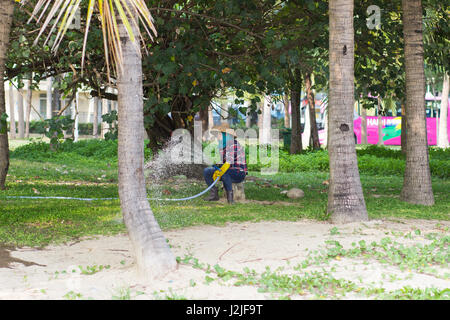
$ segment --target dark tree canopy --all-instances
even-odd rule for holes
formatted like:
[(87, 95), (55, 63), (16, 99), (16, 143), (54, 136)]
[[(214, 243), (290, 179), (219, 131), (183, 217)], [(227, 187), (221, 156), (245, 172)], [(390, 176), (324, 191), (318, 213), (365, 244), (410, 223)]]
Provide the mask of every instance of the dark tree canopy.
[[(243, 104), (244, 93), (248, 93), (252, 97), (251, 108), (256, 109), (259, 94), (268, 93), (282, 94), (301, 84), (292, 81), (292, 74), (298, 70), (303, 74), (314, 74), (315, 88), (327, 90), (328, 82), (328, 1), (227, 0), (165, 1), (146, 1), (154, 18), (158, 36), (153, 43), (147, 38), (143, 56), (145, 124), (153, 149), (159, 148), (177, 127), (191, 129), (193, 116), (200, 110), (209, 107), (212, 99), (232, 90), (237, 98), (236, 104)], [(26, 10), (16, 10), (7, 65), (6, 77), (19, 79), (19, 83), (33, 71), (35, 84), (50, 76), (64, 75), (59, 84), (60, 90), (70, 97), (78, 87), (90, 88), (92, 95), (115, 100), (116, 95), (106, 92), (106, 88), (115, 86), (115, 80), (108, 81), (102, 41), (102, 35), (98, 19), (93, 20), (87, 44), (86, 65), (82, 75), (80, 66), (87, 1), (82, 1), (81, 30), (69, 30), (56, 55), (51, 54), (49, 47), (42, 44), (43, 40), (36, 46), (32, 46), (39, 27), (33, 21), (27, 24), (32, 5), (32, 0)], [(377, 0), (373, 1), (364, 0), (355, 6), (355, 63), (356, 95), (366, 97), (368, 93), (404, 100), (403, 40), (400, 1)], [(435, 66), (448, 70), (448, 7), (435, 0), (425, 0), (424, 4), (425, 38), (426, 65)], [(370, 5), (377, 5), (381, 10), (381, 28), (369, 29), (366, 23), (367, 9)]]

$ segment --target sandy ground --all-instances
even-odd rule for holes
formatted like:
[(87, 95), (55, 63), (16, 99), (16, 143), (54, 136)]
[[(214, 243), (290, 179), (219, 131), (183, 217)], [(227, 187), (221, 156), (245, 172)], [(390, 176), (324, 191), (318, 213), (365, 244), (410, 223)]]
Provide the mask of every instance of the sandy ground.
[[(277, 294), (259, 292), (257, 286), (233, 286), (234, 280), (226, 281), (217, 280), (208, 283), (205, 271), (194, 268), (190, 265), (180, 264), (177, 271), (160, 280), (146, 283), (137, 278), (129, 240), (126, 234), (117, 236), (92, 238), (63, 245), (51, 246), (39, 250), (32, 248), (0, 248), (0, 299), (112, 299), (116, 298), (151, 299), (183, 298), (192, 299), (251, 299), (277, 299)], [(188, 255), (197, 258), (199, 262), (213, 266), (217, 264), (226, 269), (241, 272), (247, 267), (261, 273), (268, 267), (274, 270), (279, 267), (285, 273), (300, 273), (305, 271), (295, 271), (294, 267), (307, 258), (308, 254), (325, 247), (325, 240), (336, 240), (346, 248), (350, 248), (352, 243), (364, 240), (368, 243), (390, 236), (393, 240), (410, 244), (431, 242), (423, 236), (429, 233), (448, 234), (450, 222), (419, 220), (373, 220), (368, 222), (343, 225), (332, 225), (326, 222), (304, 220), (295, 222), (266, 222), (229, 224), (223, 227), (209, 226), (194, 227), (164, 232), (175, 255), (182, 258)], [(408, 286), (415, 288), (449, 288), (450, 281), (442, 275), (450, 271), (446, 268), (437, 269), (441, 277), (407, 270), (401, 271), (398, 267), (371, 260), (369, 264), (362, 259), (341, 258), (332, 260), (328, 265), (312, 268), (331, 271), (334, 278), (351, 280), (358, 284), (393, 290)], [(109, 266), (93, 274), (82, 274), (79, 265), (85, 271), (96, 266)], [(310, 294), (291, 296), (292, 299), (315, 299)], [(351, 293), (343, 298), (363, 298)], [(413, 232), (418, 229), (422, 231), (419, 236)], [(401, 236), (409, 232), (413, 238)], [(339, 234), (331, 231), (336, 226)]]

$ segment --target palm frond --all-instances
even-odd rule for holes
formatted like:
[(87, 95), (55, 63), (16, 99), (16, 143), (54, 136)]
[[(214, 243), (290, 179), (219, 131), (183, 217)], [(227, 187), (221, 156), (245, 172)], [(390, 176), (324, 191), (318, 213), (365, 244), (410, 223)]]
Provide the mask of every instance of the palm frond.
[[(152, 16), (143, 0), (89, 0), (87, 11), (85, 31), (83, 42), (83, 46), (81, 66), (83, 71), (85, 61), (87, 40), (94, 12), (98, 12), (101, 25), (108, 76), (110, 75), (111, 58), (117, 75), (122, 68), (123, 61), (121, 44), (119, 30), (119, 20), (123, 24), (131, 41), (139, 45), (137, 39), (144, 42), (144, 38), (138, 29), (139, 22), (143, 23), (145, 31), (149, 36), (152, 41), (157, 34)], [(51, 46), (51, 50), (56, 53), (64, 36), (72, 23), (80, 6), (82, 0), (37, 0), (29, 22), (34, 18), (38, 23), (43, 21), (39, 33), (34, 42), (36, 44), (39, 40), (47, 28), (51, 27), (44, 42), (44, 46), (48, 43), (57, 28), (56, 36)], [(27, 0), (15, 0), (24, 4)]]

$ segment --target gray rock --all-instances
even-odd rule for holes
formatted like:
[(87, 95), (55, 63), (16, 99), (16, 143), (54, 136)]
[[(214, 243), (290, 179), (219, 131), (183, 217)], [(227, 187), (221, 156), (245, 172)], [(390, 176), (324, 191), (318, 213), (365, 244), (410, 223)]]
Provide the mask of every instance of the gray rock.
[(289, 190), (286, 195), (287, 195), (288, 198), (292, 199), (296, 199), (303, 198), (304, 196), (304, 191), (300, 189), (296, 188), (293, 188)]

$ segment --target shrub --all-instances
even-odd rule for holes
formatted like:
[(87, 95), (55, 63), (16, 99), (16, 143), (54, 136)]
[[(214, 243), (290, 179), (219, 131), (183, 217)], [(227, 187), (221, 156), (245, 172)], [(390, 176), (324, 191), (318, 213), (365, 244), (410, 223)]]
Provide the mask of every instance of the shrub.
[[(379, 175), (403, 175), (405, 168), (405, 160), (400, 150), (394, 150), (383, 147), (373, 146), (357, 151), (359, 172), (362, 174)], [(316, 171), (325, 172), (329, 171), (329, 162), (328, 151), (324, 150), (320, 150), (312, 152), (307, 152), (297, 155), (291, 155), (284, 150), (280, 150), (279, 167), (279, 172), (301, 172)], [(430, 150), (430, 169), (432, 176), (445, 179), (450, 177), (450, 157), (446, 155), (448, 151), (440, 149), (441, 150)], [(259, 162), (256, 164), (249, 164), (248, 167), (250, 171), (259, 171), (263, 166)]]
[[(117, 140), (106, 140), (89, 139), (76, 142), (66, 141), (62, 143), (57, 151), (51, 151), (48, 143), (40, 142), (36, 142), (18, 147), (10, 153), (12, 158), (23, 159), (34, 161), (48, 161), (52, 159), (62, 159), (62, 157), (68, 161), (72, 158), (89, 158), (95, 160), (117, 161)], [(379, 175), (403, 175), (405, 168), (405, 160), (399, 156), (400, 151), (396, 150), (387, 150), (383, 147), (372, 146), (358, 151), (358, 165), (360, 174)], [(329, 172), (329, 159), (327, 150), (322, 150), (307, 152), (297, 155), (290, 155), (287, 151), (279, 150), (279, 172), (309, 172), (314, 171), (325, 172)], [(445, 179), (450, 178), (450, 161), (448, 155), (449, 151), (441, 149), (432, 149), (430, 152), (430, 168), (432, 176)], [(248, 164), (249, 171), (260, 171), (262, 167), (267, 167), (270, 165), (263, 165), (259, 161), (254, 164)], [(151, 150), (145, 147), (145, 159), (151, 159)], [(247, 145), (246, 150), (248, 160), (249, 147)], [(149, 144), (147, 139), (145, 145)]]
[(385, 158), (401, 159), (405, 159), (405, 155), (400, 151), (402, 150), (397, 150), (383, 146), (371, 145), (369, 145), (362, 149), (357, 149), (357, 155), (360, 156), (368, 155)]
[[(30, 121), (30, 133), (39, 134), (45, 134), (45, 131), (46, 121), (36, 120), (32, 121)], [(79, 123), (78, 125), (78, 129), (79, 135), (92, 135), (93, 133), (93, 123)], [(98, 132), (102, 131), (101, 130), (101, 124), (98, 124)], [(16, 121), (16, 129), (18, 125)]]
[[(11, 157), (12, 158), (35, 161), (45, 161), (61, 159), (62, 157), (66, 157), (69, 162), (71, 157), (84, 158), (89, 158), (95, 160), (117, 161), (117, 150), (118, 144), (117, 140), (86, 139), (75, 142), (69, 140), (62, 143), (56, 151), (52, 151), (49, 144), (44, 142), (35, 142), (18, 147), (10, 153)], [(145, 159), (149, 159), (151, 156), (151, 150), (145, 147), (144, 152)]]
[(39, 161), (46, 161), (59, 158), (61, 154), (71, 155), (80, 157), (88, 157), (99, 160), (117, 160), (117, 141), (108, 141), (93, 139), (88, 140), (81, 140), (77, 142), (67, 141), (61, 143), (57, 151), (52, 151), (49, 144), (44, 142), (35, 142), (21, 146), (12, 151), (11, 152), (11, 158)]

